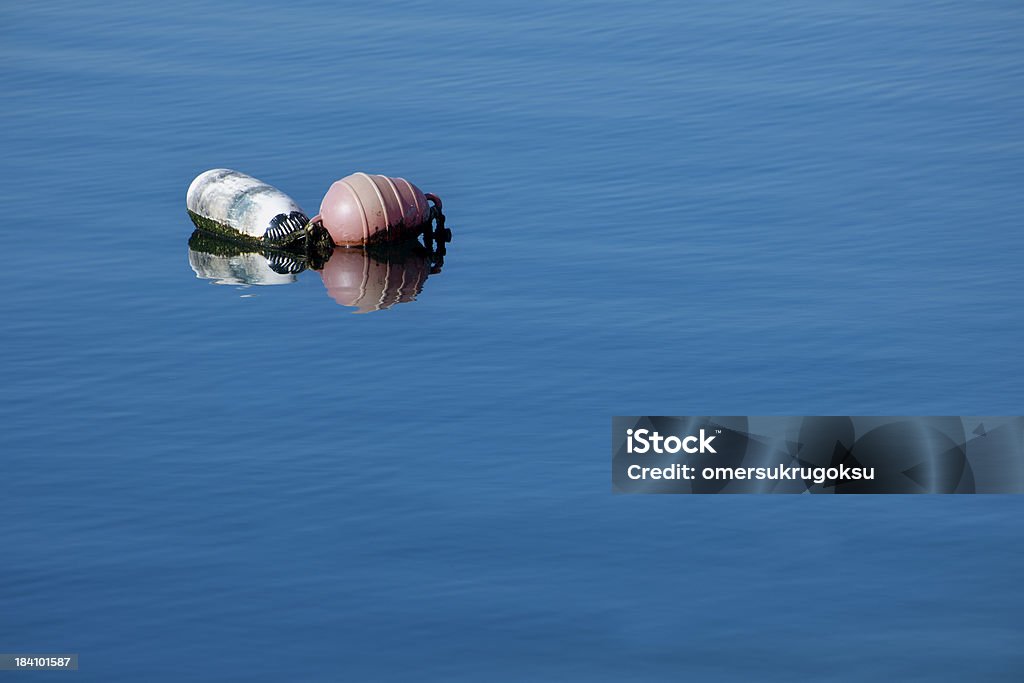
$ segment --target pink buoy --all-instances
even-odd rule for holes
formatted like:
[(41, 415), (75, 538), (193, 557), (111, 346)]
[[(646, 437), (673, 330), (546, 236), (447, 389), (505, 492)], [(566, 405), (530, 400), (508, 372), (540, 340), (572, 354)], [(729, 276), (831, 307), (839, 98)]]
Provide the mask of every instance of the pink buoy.
[(441, 200), (435, 195), (424, 193), (406, 179), (360, 173), (348, 176), (332, 184), (322, 201), (319, 214), (312, 219), (311, 223), (321, 222), (338, 246), (355, 246), (399, 242), (430, 232), (430, 222), (436, 219), (441, 230), (444, 218), (441, 212)]

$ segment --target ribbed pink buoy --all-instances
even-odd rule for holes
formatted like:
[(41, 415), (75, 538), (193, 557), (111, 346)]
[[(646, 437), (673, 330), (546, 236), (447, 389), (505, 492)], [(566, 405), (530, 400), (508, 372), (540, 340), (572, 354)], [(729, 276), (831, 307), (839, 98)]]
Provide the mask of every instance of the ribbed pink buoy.
[(319, 214), (310, 223), (321, 222), (330, 234), (335, 244), (341, 246), (354, 246), (393, 242), (414, 238), (425, 230), (434, 218), (443, 221), (440, 198), (424, 192), (405, 179), (359, 172), (348, 176), (332, 184), (322, 201)]

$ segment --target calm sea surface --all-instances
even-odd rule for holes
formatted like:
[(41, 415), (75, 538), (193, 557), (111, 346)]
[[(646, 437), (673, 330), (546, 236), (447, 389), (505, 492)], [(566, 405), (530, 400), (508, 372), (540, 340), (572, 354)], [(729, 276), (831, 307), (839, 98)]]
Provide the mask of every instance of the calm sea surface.
[[(213, 3), (7, 2), (0, 11), (0, 199), (4, 208), (0, 319), (0, 652), (79, 652), (77, 680), (410, 681), (1020, 679), (1024, 673), (1024, 497), (617, 497), (610, 494), (609, 421), (614, 414), (1020, 414), (1024, 407), (1024, 230), (1024, 7), (1018, 2), (473, 3), (258, 3), (229, 0)], [(274, 183), (313, 213), (330, 182), (359, 169), (406, 177), (443, 198), (453, 236), (441, 274), (430, 275), (416, 301), (360, 316), (337, 303), (315, 270), (284, 286), (214, 285), (191, 268), (184, 191), (198, 172), (223, 165)], [(57, 675), (8, 674), (12, 680), (52, 680)]]

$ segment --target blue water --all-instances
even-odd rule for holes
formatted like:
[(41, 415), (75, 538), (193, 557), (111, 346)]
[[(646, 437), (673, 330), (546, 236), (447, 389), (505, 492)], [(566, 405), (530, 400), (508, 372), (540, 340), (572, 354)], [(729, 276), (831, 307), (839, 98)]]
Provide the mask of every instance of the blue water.
[[(7, 2), (0, 11), (0, 195), (5, 215), (0, 377), (0, 652), (79, 652), (78, 680), (356, 681), (773, 680), (1021, 680), (1024, 673), (1022, 497), (631, 497), (611, 495), (608, 428), (614, 414), (1020, 414), (1024, 401), (1021, 294), (1024, 283), (1024, 9), (1019, 2), (545, 3), (272, 3), (226, 0), (216, 3)], [(312, 212), (331, 181), (357, 170), (404, 176), (443, 198), (453, 236), (442, 273), (429, 277), (418, 300), (361, 316), (337, 305), (311, 270), (286, 287), (215, 286), (189, 268), (184, 191), (198, 172), (223, 165), (271, 182)], [(13, 680), (50, 680), (58, 674), (7, 674)]]

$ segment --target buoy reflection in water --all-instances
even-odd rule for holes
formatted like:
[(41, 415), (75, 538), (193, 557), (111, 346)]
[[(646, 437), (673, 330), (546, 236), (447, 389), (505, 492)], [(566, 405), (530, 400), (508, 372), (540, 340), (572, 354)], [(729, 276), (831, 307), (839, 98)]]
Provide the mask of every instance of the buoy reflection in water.
[(410, 247), (384, 250), (370, 250), (359, 248), (337, 248), (326, 265), (320, 273), (329, 296), (341, 305), (355, 307), (358, 314), (386, 309), (396, 304), (413, 301), (422, 290), (427, 277), (433, 272), (441, 272), (432, 262), (428, 250), (417, 242)]
[(385, 248), (354, 248), (338, 247), (330, 253), (326, 264), (293, 252), (262, 251), (226, 240), (197, 229), (189, 240), (189, 262), (197, 278), (210, 280), (219, 285), (276, 285), (293, 283), (303, 270), (318, 270), (329, 296), (339, 305), (355, 308), (355, 313), (366, 313), (388, 309), (396, 304), (414, 301), (421, 292), (428, 277), (441, 272), (446, 245), (430, 243), (430, 249), (417, 242)]

